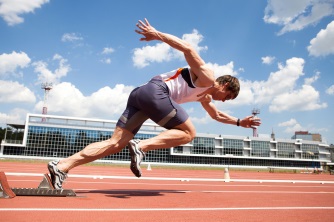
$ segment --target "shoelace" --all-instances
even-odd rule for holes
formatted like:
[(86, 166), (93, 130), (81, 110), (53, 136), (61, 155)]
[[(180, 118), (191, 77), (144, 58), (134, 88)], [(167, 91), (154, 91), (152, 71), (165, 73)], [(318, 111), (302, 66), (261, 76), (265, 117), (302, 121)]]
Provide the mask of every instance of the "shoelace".
[(143, 159), (144, 158), (146, 157), (146, 153), (140, 149), (140, 151), (143, 155)]
[[(139, 146), (138, 149), (143, 155), (143, 159), (144, 158), (146, 157), (146, 153), (143, 151), (142, 150)], [(138, 139), (134, 139), (133, 141), (135, 142), (138, 147), (138, 143), (141, 141)]]

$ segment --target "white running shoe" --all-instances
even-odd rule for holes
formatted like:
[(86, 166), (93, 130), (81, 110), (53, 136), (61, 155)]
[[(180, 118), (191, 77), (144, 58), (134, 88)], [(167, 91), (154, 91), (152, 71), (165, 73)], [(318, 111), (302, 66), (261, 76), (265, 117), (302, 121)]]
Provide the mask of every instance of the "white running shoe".
[(128, 146), (130, 152), (131, 158), (131, 163), (130, 168), (134, 175), (138, 177), (141, 177), (141, 168), (140, 166), (141, 162), (145, 156), (145, 152), (142, 151), (138, 145), (138, 143), (141, 141), (139, 140), (130, 140)]
[(62, 184), (67, 177), (67, 173), (64, 172), (59, 170), (57, 167), (57, 165), (59, 162), (59, 160), (55, 160), (48, 163), (48, 169), (50, 173), (51, 177), (51, 181), (54, 188), (54, 189), (58, 189), (61, 190), (62, 188)]

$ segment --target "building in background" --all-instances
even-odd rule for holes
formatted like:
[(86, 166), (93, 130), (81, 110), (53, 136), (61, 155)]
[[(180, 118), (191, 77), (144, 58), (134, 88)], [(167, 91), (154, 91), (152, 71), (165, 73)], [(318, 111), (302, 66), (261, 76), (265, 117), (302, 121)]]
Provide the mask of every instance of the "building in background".
[[(144, 160), (146, 163), (182, 165), (223, 166), (247, 168), (247, 167), (256, 168), (281, 167), (290, 168), (308, 168), (321, 167), (331, 163), (330, 149), (328, 145), (319, 141), (315, 141), (300, 139), (283, 139), (275, 138), (274, 132), (270, 137), (256, 137), (230, 136), (211, 134), (202, 134), (198, 133), (192, 142), (190, 143), (168, 149), (163, 149), (150, 151)], [(109, 139), (113, 132), (116, 126), (116, 121), (58, 116), (34, 114), (28, 114), (24, 125), (11, 125), (11, 127), (16, 127), (24, 130), (23, 140), (11, 140), (11, 138), (6, 138), (1, 142), (0, 157), (5, 158), (56, 159), (67, 157), (81, 150), (87, 145), (93, 142)], [(145, 139), (155, 136), (166, 129), (154, 124), (145, 123), (135, 137), (138, 139)], [(124, 149), (116, 154), (105, 157), (97, 161), (110, 162), (122, 162), (126, 163), (130, 162), (130, 157), (128, 149)]]
[(294, 136), (292, 136), (292, 139), (299, 139), (311, 141), (317, 141), (322, 142), (322, 137), (319, 133), (313, 134), (314, 133), (310, 133), (307, 131), (296, 131)]

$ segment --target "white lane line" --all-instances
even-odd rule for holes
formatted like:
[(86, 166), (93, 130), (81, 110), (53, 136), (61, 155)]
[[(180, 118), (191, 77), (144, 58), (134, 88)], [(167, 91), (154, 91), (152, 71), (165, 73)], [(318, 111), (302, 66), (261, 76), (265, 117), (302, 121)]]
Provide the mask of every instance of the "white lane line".
[(199, 192), (208, 193), (253, 193), (266, 194), (264, 193), (272, 194), (276, 193), (281, 194), (334, 194), (334, 192), (328, 192), (320, 191), (316, 192), (300, 191), (201, 191)]
[[(146, 182), (148, 183), (140, 182), (114, 182), (106, 181), (104, 182), (100, 180), (101, 181), (80, 181), (66, 180), (65, 184), (100, 184), (121, 185), (141, 185), (160, 186), (164, 185), (171, 186), (196, 186), (217, 187), (265, 187), (286, 188), (332, 188), (334, 187), (330, 184), (326, 185), (295, 185), (297, 184), (291, 185), (282, 185), (274, 184), (270, 185), (258, 184), (232, 184), (234, 183), (215, 184), (191, 183), (185, 182), (187, 183), (152, 183)], [(20, 179), (8, 179), (8, 182), (40, 182), (40, 180)]]
[(247, 193), (268, 194), (334, 194), (334, 192), (316, 191), (254, 191), (250, 190), (246, 191), (217, 191), (213, 190), (209, 191), (203, 190), (151, 190), (131, 189), (73, 189), (77, 192), (93, 192), (91, 191), (100, 192), (98, 191), (102, 192), (107, 191), (111, 193), (124, 192), (130, 192), (143, 193), (147, 192), (149, 193), (153, 192), (170, 193)]
[(256, 210), (334, 210), (334, 207), (235, 207), (231, 208), (0, 208), (0, 212), (3, 211), (49, 211), (47, 212), (56, 211), (62, 211), (60, 212), (69, 211), (82, 211), (89, 212), (87, 211), (93, 212), (91, 211), (100, 212), (113, 212), (136, 211), (232, 211), (251, 210), (255, 211)]
[[(177, 178), (155, 177), (143, 177), (139, 178), (132, 176), (118, 176), (96, 175), (84, 175), (70, 174), (67, 176), (74, 178), (90, 178), (111, 179), (120, 179), (141, 180), (153, 180), (174, 181), (187, 181), (185, 182), (194, 181), (219, 182), (248, 182), (265, 183), (263, 182), (270, 183), (307, 183), (334, 184), (334, 181), (323, 181), (301, 180), (275, 180), (253, 179), (221, 179), (199, 178)], [(7, 172), (4, 174), (8, 175), (17, 176), (43, 176), (43, 174), (35, 173), (17, 173)]]

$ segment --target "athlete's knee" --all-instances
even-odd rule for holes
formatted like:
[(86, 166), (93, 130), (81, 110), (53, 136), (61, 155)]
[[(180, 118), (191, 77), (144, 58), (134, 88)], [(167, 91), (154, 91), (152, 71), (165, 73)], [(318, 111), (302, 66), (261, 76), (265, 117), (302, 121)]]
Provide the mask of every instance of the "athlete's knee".
[(133, 137), (134, 135), (129, 131), (125, 129), (118, 127), (117, 127), (109, 140), (107, 140), (107, 149), (114, 151), (111, 153), (116, 153), (121, 151), (128, 143)]
[(181, 130), (185, 133), (184, 138), (185, 142), (188, 143), (190, 142), (195, 138), (196, 134), (196, 130), (194, 126), (190, 120), (189, 118), (187, 121), (177, 127), (177, 128)]
[(184, 131), (186, 135), (184, 139), (185, 139), (187, 143), (191, 142), (195, 137), (196, 136), (196, 132), (195, 128), (187, 130)]
[(120, 152), (125, 146), (125, 144), (121, 144), (121, 142), (117, 140), (112, 139), (114, 138), (109, 138), (111, 139), (107, 140), (106, 148), (109, 150), (112, 150), (117, 153), (118, 152)]

